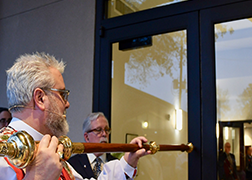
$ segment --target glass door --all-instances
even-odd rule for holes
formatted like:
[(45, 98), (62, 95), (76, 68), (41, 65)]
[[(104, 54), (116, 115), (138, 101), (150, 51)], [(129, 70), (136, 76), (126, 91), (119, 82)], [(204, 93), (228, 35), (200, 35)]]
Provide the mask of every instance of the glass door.
[[(172, 32), (113, 43), (112, 48), (112, 73), (111, 123), (112, 129), (111, 138), (111, 142), (118, 143), (130, 142), (131, 137), (138, 136), (145, 136), (148, 140), (153, 140), (158, 144), (187, 144), (188, 140), (188, 117), (187, 98), (188, 100), (187, 89), (187, 35), (186, 30)], [(140, 159), (138, 167), (139, 172), (136, 179), (139, 180), (164, 179), (169, 176), (172, 179), (188, 179), (188, 154), (185, 152), (160, 152), (160, 153)], [(136, 47), (139, 40), (140, 47)], [(126, 44), (132, 45), (125, 48)]]
[[(252, 3), (251, 1), (206, 10), (201, 12), (202, 38), (203, 43), (202, 46), (202, 86), (203, 122), (203, 127), (210, 128), (205, 125), (210, 125), (211, 129), (216, 125), (216, 136), (209, 140), (216, 143), (218, 170), (218, 179), (225, 179), (231, 178), (238, 179), (246, 179), (247, 172), (246, 167), (246, 148), (251, 147), (251, 133), (249, 124), (251, 121), (251, 97), (252, 72), (251, 74), (252, 60), (252, 55), (251, 51), (252, 45), (251, 37), (252, 31), (252, 23), (251, 19), (252, 15), (251, 11), (247, 7), (251, 7)], [(213, 44), (210, 47), (206, 44)], [(204, 112), (204, 109), (210, 110)], [(205, 27), (204, 32), (202, 27)]]
[(198, 13), (190, 13), (173, 17), (165, 18), (112, 29), (107, 29), (104, 38), (101, 38), (101, 44), (100, 57), (98, 74), (95, 75), (100, 78), (97, 86), (102, 87), (97, 94), (100, 98), (97, 109), (105, 113), (110, 120), (112, 130), (111, 135), (111, 143), (127, 143), (136, 136), (144, 136), (150, 141), (154, 141), (158, 144), (178, 145), (192, 142), (196, 150), (189, 154), (185, 152), (160, 152), (140, 159), (138, 167), (139, 169), (136, 179), (140, 180), (165, 179), (168, 177), (175, 180), (186, 179), (202, 179), (199, 170), (201, 165), (200, 158), (200, 89), (199, 46), (197, 33), (198, 29)]
[[(230, 152), (234, 155), (236, 163), (233, 168), (237, 171), (237, 175), (241, 179), (244, 173), (246, 173), (244, 160), (245, 156), (245, 145), (251, 145), (249, 144), (244, 144), (244, 136), (243, 121), (250, 120), (252, 119), (251, 109), (252, 105), (251, 98), (252, 100), (252, 74), (250, 68), (252, 65), (252, 59), (251, 61), (252, 53), (251, 49), (252, 47), (252, 22), (251, 18), (246, 18), (228, 22), (215, 24), (215, 35), (216, 68), (217, 106), (217, 118), (220, 124), (225, 125), (222, 130), (224, 138), (220, 139), (219, 143), (220, 149), (219, 154), (220, 158), (223, 153), (227, 153), (225, 146), (228, 142), (232, 148)], [(241, 127), (237, 131), (237, 123)], [(222, 167), (219, 168), (220, 174), (222, 171)], [(251, 133), (247, 137), (252, 138)], [(230, 171), (229, 174), (224, 176), (230, 176)], [(241, 140), (239, 143), (240, 137), (241, 134)], [(225, 168), (225, 163), (223, 167)]]

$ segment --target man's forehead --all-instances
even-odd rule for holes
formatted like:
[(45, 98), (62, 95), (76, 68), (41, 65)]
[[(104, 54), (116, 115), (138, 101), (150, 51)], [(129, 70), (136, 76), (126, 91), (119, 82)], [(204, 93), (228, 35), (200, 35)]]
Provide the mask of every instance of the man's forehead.
[(7, 118), (11, 117), (11, 114), (7, 111), (3, 111), (0, 113), (0, 117), (6, 117), (4, 118), (8, 117)]
[(94, 128), (94, 126), (99, 126), (105, 124), (105, 126), (109, 126), (107, 121), (105, 117), (101, 116), (99, 116), (99, 117), (91, 122), (91, 124)]
[(231, 146), (230, 143), (226, 143), (225, 146), (226, 147), (230, 147)]
[(59, 70), (55, 69), (57, 68), (50, 67), (49, 69), (54, 79), (55, 83), (55, 84), (54, 88), (61, 89), (65, 89), (65, 85), (63, 77)]

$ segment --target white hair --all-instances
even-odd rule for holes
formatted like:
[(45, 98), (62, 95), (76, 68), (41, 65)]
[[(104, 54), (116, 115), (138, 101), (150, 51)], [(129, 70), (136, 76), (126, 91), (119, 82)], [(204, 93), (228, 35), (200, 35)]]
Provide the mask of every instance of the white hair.
[(59, 61), (54, 58), (56, 57), (43, 53), (37, 53), (33, 54), (28, 54), (22, 55), (17, 59), (12, 67), (6, 71), (7, 73), (7, 94), (8, 104), (10, 108), (16, 105), (20, 105), (15, 108), (11, 109), (11, 111), (21, 111), (21, 106), (25, 106), (31, 101), (35, 88), (52, 88), (55, 84), (54, 79), (49, 69), (50, 67), (55, 68), (62, 74), (64, 71), (65, 65), (63, 61)]
[[(105, 116), (102, 112), (93, 112), (95, 113), (90, 113), (86, 118), (83, 123), (83, 129), (82, 127), (83, 131), (83, 134), (88, 131), (91, 130), (91, 122), (95, 120), (99, 117), (104, 117), (107, 121), (108, 122), (107, 118)], [(86, 143), (85, 139), (84, 137), (84, 140)]]

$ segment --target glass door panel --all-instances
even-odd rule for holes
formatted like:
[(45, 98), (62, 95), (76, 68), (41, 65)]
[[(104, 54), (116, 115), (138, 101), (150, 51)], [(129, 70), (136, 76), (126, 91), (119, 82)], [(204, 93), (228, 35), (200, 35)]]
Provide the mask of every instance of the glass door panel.
[(252, 133), (252, 126), (251, 122), (247, 123), (249, 122), (245, 123), (244, 124), (244, 140), (245, 146), (251, 146), (252, 144), (252, 135), (251, 137)]
[[(122, 42), (113, 43), (112, 48), (112, 88), (111, 125), (112, 129), (111, 138), (111, 143), (121, 143), (128, 142), (136, 136), (144, 136), (150, 141), (154, 141), (158, 144), (186, 144), (188, 141), (188, 127), (187, 86), (187, 34), (186, 30), (183, 30), (170, 33), (156, 35), (148, 38), (150, 40), (147, 46), (135, 48), (131, 47), (126, 48), (122, 48)], [(185, 152), (160, 152), (140, 159), (138, 167), (139, 172), (135, 180), (148, 180), (165, 179), (168, 177), (173, 180), (188, 179), (188, 154)], [(146, 39), (144, 38), (140, 38), (130, 41), (133, 42)]]
[(140, 11), (157, 7), (164, 6), (168, 5), (185, 1), (188, 1), (186, 0), (108, 0), (108, 12), (108, 18), (116, 17), (119, 16), (136, 12)]
[[(246, 165), (244, 160), (245, 158), (245, 147), (251, 145), (251, 140), (252, 134), (245, 130), (245, 137), (244, 134), (244, 124), (252, 121), (252, 73), (251, 69), (252, 65), (252, 50), (251, 52), (252, 44), (252, 18), (238, 20), (216, 24), (215, 25), (215, 35), (216, 69), (216, 81), (217, 103), (217, 120), (219, 124), (223, 124), (223, 127), (220, 126), (220, 133), (217, 137), (219, 153), (219, 157), (225, 150), (225, 143), (229, 142), (231, 146), (231, 151), (235, 156), (236, 166), (238, 176), (242, 179), (246, 171), (245, 169)], [(222, 172), (222, 167), (219, 167), (219, 172)], [(239, 126), (239, 130), (235, 128)], [(225, 176), (229, 176), (226, 173)]]

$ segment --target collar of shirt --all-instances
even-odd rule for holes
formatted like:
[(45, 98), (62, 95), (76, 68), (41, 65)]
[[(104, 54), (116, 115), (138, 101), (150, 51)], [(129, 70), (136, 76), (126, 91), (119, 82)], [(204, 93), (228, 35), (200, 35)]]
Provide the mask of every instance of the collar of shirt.
[(38, 141), (42, 139), (43, 135), (44, 134), (42, 134), (27, 124), (21, 120), (17, 118), (13, 117), (9, 125), (7, 125), (13, 128), (18, 131), (22, 131), (21, 130), (25, 131), (32, 136), (35, 141)]
[[(87, 154), (90, 164), (92, 164), (96, 157), (93, 153), (87, 153)], [(102, 154), (101, 156), (99, 156), (103, 163), (107, 162), (106, 161), (106, 153)]]
[[(88, 158), (92, 169), (94, 168), (94, 163), (95, 165), (94, 159), (95, 161), (96, 157), (93, 153), (87, 153)], [(103, 165), (106, 161), (106, 153), (102, 154), (101, 156), (99, 156), (103, 163), (102, 164), (102, 168), (103, 166)]]

